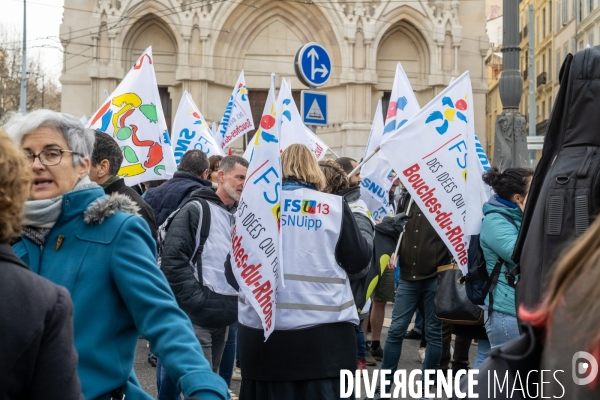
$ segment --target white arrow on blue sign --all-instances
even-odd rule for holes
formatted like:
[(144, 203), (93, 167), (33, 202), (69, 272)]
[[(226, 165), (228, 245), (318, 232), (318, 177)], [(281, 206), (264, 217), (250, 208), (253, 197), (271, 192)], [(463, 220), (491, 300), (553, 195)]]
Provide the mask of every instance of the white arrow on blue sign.
[(298, 66), (302, 75), (309, 84), (313, 86), (322, 86), (327, 82), (331, 74), (331, 60), (327, 51), (320, 45), (316, 43), (308, 43), (300, 49), (298, 60)]

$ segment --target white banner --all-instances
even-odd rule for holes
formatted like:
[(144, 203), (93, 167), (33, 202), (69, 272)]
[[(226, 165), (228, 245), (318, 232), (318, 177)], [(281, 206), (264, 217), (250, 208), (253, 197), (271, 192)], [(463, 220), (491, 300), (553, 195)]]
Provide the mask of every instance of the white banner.
[(210, 131), (209, 126), (188, 92), (184, 90), (172, 127), (174, 147), (174, 154), (177, 166), (185, 153), (189, 150), (196, 149), (202, 151), (209, 157), (215, 155), (226, 156), (219, 145), (218, 146)]
[(126, 185), (130, 186), (147, 181), (167, 179), (171, 177), (176, 170), (174, 155), (161, 104), (153, 65), (152, 50), (150, 46), (143, 53), (115, 90), (89, 121), (87, 127), (105, 132), (114, 138), (123, 152), (124, 158), (118, 174), (125, 178)]
[(275, 86), (272, 82), (259, 127), (253, 140), (254, 146), (254, 154), (250, 163), (246, 180), (236, 215), (236, 224), (233, 231), (231, 254), (232, 267), (241, 292), (261, 318), (266, 341), (274, 329), (276, 309), (276, 295), (279, 282), (282, 277), (280, 273), (280, 229), (281, 169), (279, 141), (280, 109), (275, 100)]
[[(283, 151), (292, 144), (298, 143), (306, 145), (313, 153), (318, 161), (322, 160), (325, 156), (329, 148), (320, 138), (307, 127), (303, 123), (299, 113), (292, 97), (290, 88), (286, 81), (282, 79), (282, 85), (280, 91), (280, 97), (283, 96), (286, 100), (284, 104), (284, 110), (282, 120), (282, 131), (281, 151)], [(250, 162), (252, 159), (255, 140), (251, 140), (248, 144), (247, 149), (242, 156)]]
[(381, 143), (381, 153), (390, 163), (417, 204), (449, 249), (463, 272), (467, 266), (467, 248), (468, 244), (465, 232), (466, 215), (471, 211), (466, 207), (467, 143), (470, 134), (474, 134), (472, 91), (469, 73), (465, 72), (418, 113), (398, 130), (386, 136)]
[(254, 129), (254, 127), (251, 110), (248, 97), (248, 91), (246, 87), (244, 76), (244, 71), (242, 70), (228, 102), (222, 119), (219, 126), (218, 132), (213, 132), (215, 139), (219, 145), (223, 148), (227, 147), (234, 141), (248, 132)]
[[(382, 117), (382, 106), (380, 101), (377, 108), (365, 154), (365, 157), (372, 153), (380, 144), (384, 136), (399, 128), (414, 116), (420, 109), (419, 105), (408, 79), (400, 63), (398, 63), (384, 125)], [(378, 220), (389, 215), (393, 215), (393, 209), (389, 202), (389, 191), (397, 176), (388, 161), (378, 153), (361, 167), (361, 198), (368, 206), (374, 219)]]

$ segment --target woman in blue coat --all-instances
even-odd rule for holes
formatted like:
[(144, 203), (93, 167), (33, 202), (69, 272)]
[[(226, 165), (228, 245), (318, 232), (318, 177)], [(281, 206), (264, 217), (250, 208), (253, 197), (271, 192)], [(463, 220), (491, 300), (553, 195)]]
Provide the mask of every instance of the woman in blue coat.
[(487, 297), (488, 312), (486, 320), (486, 331), (492, 348), (497, 347), (519, 336), (515, 304), (515, 290), (506, 277), (506, 273), (512, 270), (515, 266), (511, 258), (519, 232), (533, 171), (525, 168), (508, 168), (502, 173), (495, 167), (483, 174), (483, 181), (491, 186), (495, 194), (483, 207), (484, 218), (480, 235), (480, 242), (486, 262), (487, 271), (490, 277), (498, 261), (502, 263), (497, 283), (495, 287)]
[(161, 359), (167, 370), (186, 396), (195, 395), (204, 399), (227, 399), (227, 388), (223, 380), (211, 370), (194, 335), (190, 321), (179, 308), (166, 280), (155, 261), (155, 245), (146, 222), (135, 214), (137, 207), (129, 198), (122, 195), (106, 197), (102, 188), (89, 180), (88, 173), (94, 142), (94, 131), (85, 128), (72, 116), (47, 110), (37, 110), (25, 116), (16, 115), (7, 123), (6, 130), (27, 155), (33, 174), (30, 197), (26, 204), (21, 240), (13, 246), (15, 253), (36, 273), (68, 289), (74, 304), (74, 342), (79, 356), (78, 371), (85, 399), (152, 399), (141, 388), (133, 370), (136, 344), (140, 334), (148, 339), (153, 350)]

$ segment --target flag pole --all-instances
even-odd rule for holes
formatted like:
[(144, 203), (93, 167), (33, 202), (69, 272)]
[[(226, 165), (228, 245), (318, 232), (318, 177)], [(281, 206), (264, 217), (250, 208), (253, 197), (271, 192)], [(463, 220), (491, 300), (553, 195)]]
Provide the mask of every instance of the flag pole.
[[(394, 254), (396, 255), (396, 259), (398, 257), (398, 253), (401, 242), (406, 228), (406, 224), (403, 228), (403, 230), (400, 235), (395, 250)], [(413, 204), (413, 200), (412, 195), (406, 211), (406, 215), (408, 216), (410, 212), (412, 204)]]
[(373, 150), (373, 152), (366, 157), (348, 174), (348, 178), (352, 177), (353, 175), (357, 173), (364, 164), (368, 161), (380, 150), (380, 146), (377, 147), (377, 148)]
[(340, 157), (332, 150), (330, 149), (332, 148), (328, 148), (328, 151), (337, 159)]

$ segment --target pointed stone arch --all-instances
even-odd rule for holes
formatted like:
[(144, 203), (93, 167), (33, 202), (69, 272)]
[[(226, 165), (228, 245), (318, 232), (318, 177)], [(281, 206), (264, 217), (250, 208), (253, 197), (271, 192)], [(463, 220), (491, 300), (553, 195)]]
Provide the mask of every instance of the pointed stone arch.
[(390, 27), (381, 38), (378, 43), (377, 52), (377, 63), (378, 87), (381, 90), (390, 90), (394, 77), (397, 62), (401, 62), (404, 69), (415, 91), (421, 90), (427, 87), (430, 68), (430, 54), (428, 46), (425, 40), (417, 28), (407, 20), (402, 19)]
[(147, 14), (139, 19), (131, 26), (123, 40), (122, 53), (122, 63), (124, 71), (128, 71), (140, 55), (148, 46), (152, 46), (154, 62), (154, 67), (157, 79), (158, 85), (171, 85), (175, 84), (175, 73), (178, 63), (178, 48), (177, 37), (168, 25), (159, 17), (154, 14)]
[[(215, 76), (216, 83), (230, 86), (235, 83), (240, 70), (244, 67), (248, 85), (265, 88), (269, 86), (269, 74), (265, 73), (264, 64), (272, 63), (269, 69), (295, 81), (293, 85), (296, 89), (301, 86), (295, 77), (293, 61), (296, 50), (302, 45), (309, 42), (317, 42), (326, 47), (332, 59), (333, 70), (329, 85), (338, 83), (342, 65), (340, 46), (335, 28), (319, 7), (308, 7), (292, 2), (264, 1), (255, 9), (240, 5), (229, 12), (223, 24), (220, 25), (220, 31), (212, 44), (212, 64), (215, 71), (220, 71)], [(251, 68), (262, 63), (261, 68)], [(262, 47), (263, 51), (257, 51)]]

